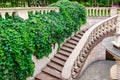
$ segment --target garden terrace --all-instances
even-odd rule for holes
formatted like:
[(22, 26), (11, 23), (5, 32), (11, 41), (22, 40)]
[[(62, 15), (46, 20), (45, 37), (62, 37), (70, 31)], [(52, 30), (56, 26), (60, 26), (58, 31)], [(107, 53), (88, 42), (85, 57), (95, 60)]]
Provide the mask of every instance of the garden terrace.
[[(84, 65), (91, 51), (99, 43), (100, 43), (105, 37), (112, 36), (115, 33), (116, 21), (118, 16), (116, 15), (117, 14), (117, 9), (109, 7), (106, 8), (99, 8), (99, 7), (95, 8), (92, 7), (92, 8), (88, 7), (86, 8), (86, 11), (87, 11), (87, 17), (95, 18), (96, 17), (110, 17), (102, 21), (95, 24), (95, 25), (92, 25), (89, 29), (77, 31), (80, 27), (79, 27), (82, 24), (86, 22), (86, 15), (84, 7), (81, 6), (81, 5), (77, 5), (77, 7), (74, 8), (74, 10), (71, 9), (73, 8), (73, 3), (69, 3), (71, 8), (72, 7), (70, 10), (68, 10), (69, 6), (66, 7), (66, 5), (60, 6), (62, 3), (60, 2), (61, 4), (57, 4), (57, 6), (63, 7), (63, 6), (67, 8), (63, 9), (61, 7), (60, 12), (58, 7), (45, 7), (45, 8), (6, 8), (3, 10), (3, 9), (0, 9), (0, 13), (3, 18), (7, 18), (8, 20), (7, 22), (5, 21), (6, 20), (1, 18), (1, 20), (4, 20), (6, 23), (5, 25), (1, 26), (1, 29), (3, 29), (3, 31), (1, 31), (2, 34), (3, 32), (7, 31), (10, 32), (10, 33), (13, 32), (14, 34), (18, 34), (19, 36), (16, 36), (17, 35), (11, 36), (10, 39), (9, 39), (12, 43), (13, 39), (16, 41), (17, 41), (17, 39), (22, 41), (21, 42), (23, 42), (20, 46), (22, 45), (22, 48), (20, 47), (21, 48), (21, 51), (18, 49), (19, 50), (18, 53), (21, 55), (21, 51), (22, 51), (22, 53), (26, 53), (24, 55), (26, 55), (31, 52), (32, 54), (29, 54), (28, 64), (29, 62), (33, 64), (27, 65), (27, 67), (31, 67), (27, 69), (26, 65), (22, 59), (18, 57), (17, 57), (17, 59), (15, 58), (14, 62), (16, 60), (17, 64), (22, 65), (22, 67), (19, 70), (21, 69), (21, 71), (24, 70), (26, 75), (24, 76), (24, 78), (29, 75), (28, 72), (26, 72), (26, 69), (28, 70), (28, 69), (31, 70), (30, 73), (32, 75), (32, 69), (34, 67), (34, 64), (32, 63), (32, 61), (30, 62), (31, 57), (34, 54), (36, 56), (37, 55), (37, 57), (41, 58), (41, 57), (48, 56), (48, 54), (51, 50), (52, 44), (57, 43), (57, 42), (60, 43), (61, 41), (64, 41), (64, 38), (68, 38), (61, 46), (58, 52), (54, 55), (54, 57), (50, 59), (50, 62), (46, 64), (46, 66), (41, 71), (39, 74), (35, 76), (35, 78), (36, 80), (47, 80), (52, 79), (52, 80), (60, 80), (68, 79), (68, 80), (75, 79), (84, 71)], [(20, 19), (8, 16), (7, 17), (5, 15), (7, 12), (9, 15), (15, 14), (21, 17)], [(30, 16), (30, 19), (28, 19), (28, 12), (32, 12), (37, 14)], [(4, 41), (5, 39), (8, 39), (8, 37), (9, 33), (1, 36), (5, 38), (2, 39)], [(42, 44), (44, 49), (45, 49), (40, 51), (41, 48), (40, 43), (42, 43), (42, 40), (40, 41), (40, 39), (43, 39), (43, 43), (45, 43), (45, 45), (44, 44)], [(18, 24), (16, 25), (15, 24), (7, 24), (7, 22), (10, 22), (10, 23), (13, 22), (16, 23), (16, 20), (15, 19), (18, 19)], [(10, 49), (10, 51), (12, 50), (11, 47), (10, 48), (6, 48), (6, 45), (3, 45), (8, 43), (0, 44), (2, 45), (5, 46), (5, 50)], [(19, 75), (19, 78), (23, 79), (22, 78), (21, 75), (25, 75), (21, 73), (17, 75), (18, 76)], [(11, 30), (11, 25), (13, 25), (13, 27), (12, 28), (16, 28), (16, 30)], [(37, 51), (40, 53), (43, 51), (43, 53), (42, 56), (40, 54), (37, 54)], [(51, 14), (47, 15), (47, 14), (42, 15), (45, 12), (45, 13), (48, 13), (49, 12)], [(27, 21), (24, 21), (21, 18), (28, 19)], [(56, 16), (57, 18), (53, 19), (53, 17), (50, 16)], [(3, 27), (4, 26), (10, 27), (9, 29), (6, 29), (6, 27)], [(16, 50), (13, 51), (13, 53), (17, 53), (17, 51)], [(21, 57), (25, 59), (27, 63), (26, 56), (25, 57)], [(64, 36), (64, 35), (61, 36), (62, 33), (67, 34)], [(46, 42), (44, 42), (47, 36), (47, 41)], [(60, 18), (60, 20), (59, 21), (57, 20), (57, 18)], [(16, 46), (17, 48), (16, 44), (13, 45), (12, 47)], [(53, 6), (56, 5), (56, 4), (50, 5)], [(58, 30), (60, 30), (61, 33), (58, 33), (59, 31)], [(72, 32), (76, 32), (72, 35)], [(58, 37), (57, 38), (55, 34), (57, 34)], [(37, 12), (41, 12), (42, 14), (38, 13)], [(53, 30), (54, 29), (56, 31), (52, 32)], [(74, 11), (76, 11), (76, 13), (73, 13)], [(60, 14), (58, 14), (56, 12), (59, 12)], [(51, 22), (55, 20), (56, 22)], [(49, 23), (50, 25), (45, 25)], [(28, 33), (31, 32), (31, 34), (27, 34)], [(63, 40), (60, 41), (59, 38)], [(76, 14), (76, 13), (79, 13), (79, 15)], [(1, 50), (2, 53), (5, 53)], [(18, 55), (11, 56), (13, 57)], [(83, 8), (79, 8), (79, 6)], [(12, 18), (14, 19), (12, 22)], [(57, 30), (53, 28), (57, 28)], [(47, 32), (49, 28), (49, 32)], [(47, 32), (46, 34), (43, 34), (44, 33)], [(29, 41), (31, 44), (29, 45)], [(21, 62), (23, 62), (24, 63), (24, 65)], [(58, 24), (60, 23), (60, 25), (57, 25)], [(71, 37), (68, 36), (72, 35)], [(8, 75), (10, 78), (11, 76)], [(55, 11), (55, 12), (52, 12), (52, 11)], [(50, 24), (50, 23), (53, 23), (53, 24)], [(28, 39), (25, 38), (28, 37)], [(21, 38), (24, 38), (24, 39), (21, 39)], [(49, 39), (52, 39), (51, 41)], [(36, 40), (36, 43), (34, 41)], [(26, 44), (26, 46), (23, 45)], [(48, 45), (48, 47), (45, 46)], [(45, 54), (45, 51), (46, 51), (46, 54)], [(6, 71), (4, 73), (6, 74)], [(55, 27), (52, 26), (54, 25)], [(34, 26), (35, 28), (33, 29)], [(76, 4), (74, 4), (76, 6)], [(77, 10), (79, 8), (79, 10)], [(71, 12), (70, 10), (72, 10)], [(62, 13), (61, 11), (63, 11)], [(83, 11), (82, 13), (81, 11)], [(75, 15), (75, 17), (73, 15)], [(41, 18), (41, 16), (43, 17)], [(40, 21), (42, 21), (41, 23)], [(21, 23), (23, 24), (21, 25)], [(25, 26), (27, 26), (26, 28)], [(70, 28), (68, 28), (69, 26)], [(52, 38), (54, 38), (53, 40)], [(54, 41), (54, 43), (52, 41)], [(33, 45), (31, 46), (31, 44)], [(0, 49), (2, 49), (1, 47)], [(24, 51), (25, 49), (26, 51)], [(16, 52), (14, 52), (14, 51), (16, 51)], [(27, 53), (27, 51), (29, 52)], [(65, 11), (68, 11), (68, 12)], [(35, 35), (35, 38), (34, 35)], [(51, 35), (51, 36), (48, 36)], [(26, 42), (26, 43), (23, 43)], [(30, 40), (29, 39), (30, 38)], [(11, 59), (11, 57), (10, 58)]]

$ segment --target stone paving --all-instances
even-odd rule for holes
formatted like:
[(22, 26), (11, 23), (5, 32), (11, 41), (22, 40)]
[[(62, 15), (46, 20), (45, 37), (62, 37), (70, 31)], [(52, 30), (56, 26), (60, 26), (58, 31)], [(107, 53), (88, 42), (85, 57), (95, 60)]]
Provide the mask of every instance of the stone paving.
[(86, 24), (81, 26), (81, 30), (86, 29), (91, 27), (95, 24), (109, 17), (102, 17), (100, 18), (87, 18), (87, 23)]
[(80, 76), (78, 80), (110, 80), (110, 69), (115, 63), (115, 61), (99, 61), (97, 62), (96, 62), (88, 66), (88, 67), (81, 76), (81, 78)]

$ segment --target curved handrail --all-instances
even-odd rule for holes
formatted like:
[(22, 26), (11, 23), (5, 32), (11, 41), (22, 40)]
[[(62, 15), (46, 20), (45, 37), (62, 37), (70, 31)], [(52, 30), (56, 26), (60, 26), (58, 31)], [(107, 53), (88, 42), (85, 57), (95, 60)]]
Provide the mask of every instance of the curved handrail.
[(110, 30), (115, 30), (115, 22), (117, 18), (117, 15), (113, 16), (102, 21), (98, 23), (93, 26), (86, 32), (78, 43), (77, 45), (69, 57), (64, 66), (62, 72), (62, 76), (66, 79), (72, 78), (73, 75), (75, 75), (75, 69), (79, 68), (78, 65), (82, 64), (82, 60), (84, 60), (84, 57), (83, 56), (87, 50), (90, 46), (90, 44), (91, 44), (98, 38), (102, 35), (107, 34), (105, 33), (112, 31)]

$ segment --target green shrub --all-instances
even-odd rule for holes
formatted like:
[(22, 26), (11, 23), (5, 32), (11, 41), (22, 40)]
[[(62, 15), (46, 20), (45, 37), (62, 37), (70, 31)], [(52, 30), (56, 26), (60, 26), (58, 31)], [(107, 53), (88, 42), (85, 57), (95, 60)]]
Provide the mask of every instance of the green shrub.
[(31, 59), (32, 55), (32, 53), (29, 48), (30, 46), (29, 34), (25, 31), (27, 31), (27, 27), (25, 27), (26, 25), (21, 18), (17, 17), (12, 17), (6, 16), (6, 19), (2, 19), (1, 17), (0, 22), (0, 58), (1, 56), (0, 61), (0, 79), (3, 80), (25, 80), (26, 78), (27, 77), (31, 75), (32, 76), (34, 69), (34, 65)]
[[(54, 7), (52, 6), (56, 7), (60, 7), (60, 14), (63, 15), (64, 18), (66, 22), (66, 27), (69, 28), (67, 27), (72, 28), (72, 27), (74, 28), (70, 30), (72, 30), (77, 31), (82, 23), (86, 23), (86, 12), (85, 7), (76, 2), (71, 2), (68, 0), (61, 0), (55, 3), (50, 5), (50, 6)], [(69, 31), (68, 33), (70, 33)]]
[(52, 11), (51, 12), (46, 14), (47, 13), (42, 14), (38, 12), (37, 12), (33, 15), (31, 12), (29, 15), (29, 19), (25, 20), (24, 20), (17, 16), (8, 16), (10, 15), (6, 14), (6, 19), (4, 19), (0, 17), (0, 57), (0, 79), (3, 80), (25, 80), (28, 76), (32, 76), (33, 74), (34, 68), (34, 64), (31, 58), (33, 54), (34, 55), (39, 59), (43, 57), (43, 56), (47, 56), (51, 53), (52, 49), (52, 44), (58, 43), (60, 46), (61, 42), (63, 42), (65, 38), (69, 37), (72, 33), (78, 31), (78, 30), (82, 24), (86, 22), (86, 17), (85, 8), (77, 3), (71, 2), (67, 0), (63, 0), (65, 1), (60, 1), (49, 6), (56, 6), (60, 7), (60, 11), (59, 13)]

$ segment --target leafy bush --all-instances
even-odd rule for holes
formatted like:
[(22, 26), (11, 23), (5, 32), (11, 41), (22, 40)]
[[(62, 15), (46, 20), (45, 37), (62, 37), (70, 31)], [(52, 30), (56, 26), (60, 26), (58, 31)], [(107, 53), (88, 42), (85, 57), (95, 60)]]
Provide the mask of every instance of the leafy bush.
[(0, 79), (3, 80), (25, 80), (27, 76), (32, 76), (34, 69), (33, 71), (34, 65), (34, 64), (31, 59), (32, 55), (32, 53), (30, 49), (28, 48), (31, 47), (30, 43), (31, 41), (29, 39), (29, 34), (27, 34), (27, 27), (25, 27), (26, 25), (21, 18), (17, 17), (7, 17), (6, 15), (6, 19), (4, 19), (0, 18), (0, 58), (1, 56), (0, 61)]
[(32, 55), (34, 55), (38, 58), (42, 58), (43, 56), (47, 56), (51, 53), (52, 49), (51, 50), (52, 44), (57, 43), (60, 45), (60, 43), (64, 41), (65, 38), (69, 37), (72, 33), (77, 31), (80, 27), (80, 25), (86, 22), (86, 17), (85, 8), (79, 4), (78, 3), (74, 3), (67, 0), (62, 0), (64, 1), (60, 1), (49, 6), (56, 6), (60, 7), (60, 11), (59, 13), (52, 11), (50, 13), (46, 14), (47, 13), (42, 14), (38, 12), (37, 12), (33, 15), (31, 12), (29, 15), (29, 19), (25, 20), (24, 20), (17, 16), (10, 16), (6, 14), (6, 19), (0, 18), (0, 61), (0, 79), (3, 80), (25, 80), (28, 76), (32, 76), (33, 74), (34, 68), (34, 64), (31, 59)]
[(65, 20), (66, 22), (66, 27), (72, 28), (72, 27), (75, 29), (71, 29), (75, 31), (78, 30), (78, 26), (79, 28), (82, 23), (86, 23), (86, 12), (85, 7), (76, 2), (71, 2), (68, 0), (61, 0), (55, 3), (50, 5), (50, 6), (54, 7), (52, 6), (56, 7), (60, 7), (60, 14), (63, 15), (64, 19), (67, 19)]

